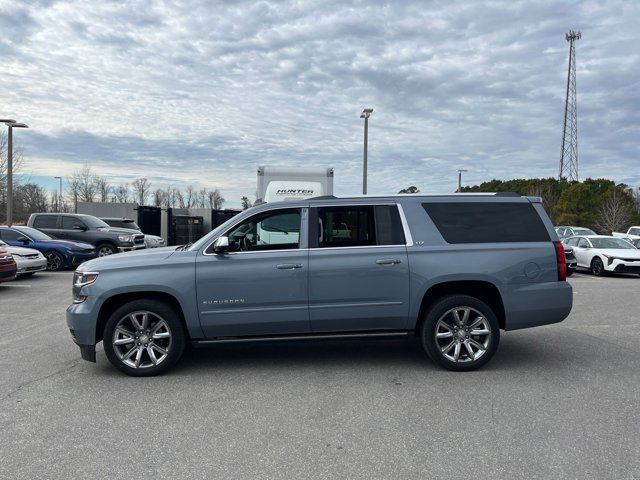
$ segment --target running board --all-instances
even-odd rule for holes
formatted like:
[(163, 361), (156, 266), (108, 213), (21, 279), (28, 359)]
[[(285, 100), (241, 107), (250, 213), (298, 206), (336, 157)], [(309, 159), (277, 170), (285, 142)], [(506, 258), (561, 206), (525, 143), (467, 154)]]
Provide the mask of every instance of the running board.
[(389, 332), (362, 332), (340, 333), (318, 334), (294, 335), (270, 336), (234, 337), (220, 337), (208, 340), (196, 340), (192, 341), (193, 346), (214, 344), (231, 343), (285, 341), (317, 340), (330, 339), (347, 339), (364, 338), (387, 337), (404, 337), (413, 335), (413, 331), (391, 331)]

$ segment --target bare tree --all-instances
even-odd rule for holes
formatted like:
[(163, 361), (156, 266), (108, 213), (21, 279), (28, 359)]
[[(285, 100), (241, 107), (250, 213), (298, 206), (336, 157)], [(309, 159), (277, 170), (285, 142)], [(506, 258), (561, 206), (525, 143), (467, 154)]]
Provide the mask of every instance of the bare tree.
[(36, 184), (30, 183), (17, 186), (14, 192), (15, 208), (16, 218), (22, 219), (26, 219), (33, 213), (47, 211), (48, 207), (47, 194), (46, 190), (42, 187)]
[(73, 206), (73, 212), (77, 212), (77, 208), (78, 200), (80, 195), (81, 185), (80, 179), (74, 175), (67, 178), (67, 193), (70, 199), (70, 202)]
[(80, 169), (75, 171), (70, 178), (70, 182), (72, 178), (75, 186), (77, 186), (75, 192), (77, 195), (78, 200), (85, 202), (94, 202), (97, 191), (97, 187), (94, 181), (94, 176), (90, 166), (86, 164)]
[(198, 193), (197, 203), (200, 208), (206, 208), (207, 197), (207, 193), (208, 193), (206, 188), (202, 188)]
[(159, 207), (165, 205), (166, 201), (167, 194), (165, 190), (158, 188), (153, 193), (153, 202), (154, 206)]
[(241, 199), (241, 205), (243, 210), (245, 210), (251, 207), (252, 205), (252, 203), (247, 196), (242, 196)]
[(197, 191), (195, 189), (193, 185), (189, 185), (186, 189), (184, 197), (184, 207), (180, 207), (183, 208), (190, 208), (195, 205), (194, 204), (195, 196), (197, 195)]
[(185, 200), (185, 196), (183, 194), (180, 190), (176, 188), (173, 193), (173, 207), (177, 204), (179, 208), (188, 208)]
[(113, 189), (114, 194), (113, 201), (123, 203), (127, 203), (129, 200), (129, 187), (128, 183), (124, 183), (119, 185)]
[(208, 192), (209, 207), (213, 209), (221, 209), (225, 201), (218, 189)]
[(112, 188), (107, 179), (104, 177), (95, 176), (93, 180), (97, 190), (97, 194), (101, 202), (108, 202), (108, 198)]
[(598, 228), (609, 234), (614, 231), (619, 231), (625, 227), (630, 221), (633, 215), (633, 208), (628, 198), (622, 194), (615, 188), (612, 194), (607, 198), (599, 208), (596, 224)]
[(150, 183), (146, 177), (140, 177), (132, 182), (132, 188), (137, 197), (139, 205), (144, 205), (147, 198), (149, 194), (151, 186), (151, 181)]

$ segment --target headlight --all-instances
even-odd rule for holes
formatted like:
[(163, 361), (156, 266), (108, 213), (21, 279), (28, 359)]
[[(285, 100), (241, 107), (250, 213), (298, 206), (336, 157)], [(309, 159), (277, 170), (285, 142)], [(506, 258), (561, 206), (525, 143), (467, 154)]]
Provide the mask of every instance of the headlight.
[(73, 303), (81, 303), (85, 301), (87, 297), (86, 295), (81, 295), (82, 288), (95, 282), (99, 274), (98, 272), (80, 272), (76, 271), (74, 274), (73, 283)]
[(133, 237), (130, 235), (118, 235), (118, 240), (122, 242), (131, 242), (133, 241)]

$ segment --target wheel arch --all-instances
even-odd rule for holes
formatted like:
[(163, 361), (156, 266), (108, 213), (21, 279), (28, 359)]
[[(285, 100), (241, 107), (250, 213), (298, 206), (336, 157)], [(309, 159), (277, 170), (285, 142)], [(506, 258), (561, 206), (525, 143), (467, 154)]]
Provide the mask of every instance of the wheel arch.
[(139, 291), (116, 294), (106, 299), (102, 304), (99, 311), (96, 324), (95, 339), (96, 344), (102, 340), (104, 329), (109, 318), (118, 308), (127, 303), (137, 300), (153, 300), (160, 301), (170, 306), (176, 311), (184, 329), (187, 339), (190, 339), (190, 333), (187, 324), (184, 310), (178, 299), (170, 293), (158, 291), (144, 291)]
[(459, 294), (472, 296), (484, 302), (494, 311), (501, 329), (505, 329), (506, 321), (506, 317), (504, 303), (499, 290), (496, 285), (488, 281), (478, 280), (456, 280), (441, 282), (430, 286), (423, 295), (415, 324), (415, 330), (418, 335), (425, 318), (426, 313), (431, 306), (440, 299), (449, 295)]

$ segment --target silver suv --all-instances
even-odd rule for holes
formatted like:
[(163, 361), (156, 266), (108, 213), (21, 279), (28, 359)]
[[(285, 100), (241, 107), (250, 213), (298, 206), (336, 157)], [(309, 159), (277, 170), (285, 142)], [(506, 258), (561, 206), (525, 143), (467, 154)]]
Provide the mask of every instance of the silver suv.
[(566, 318), (572, 307), (572, 288), (566, 281), (565, 252), (539, 199), (510, 194), (459, 195), (325, 198), (264, 204), (248, 209), (189, 246), (154, 249), (92, 260), (80, 266), (74, 277), (73, 303), (67, 310), (67, 323), (84, 359), (96, 361), (95, 345), (103, 340), (105, 354), (115, 367), (130, 375), (144, 376), (162, 373), (178, 361), (187, 343), (198, 345), (250, 341), (312, 340), (341, 337), (418, 336), (430, 359), (449, 370), (463, 371), (477, 369), (490, 360), (498, 346), (501, 329), (514, 330), (559, 322)]

